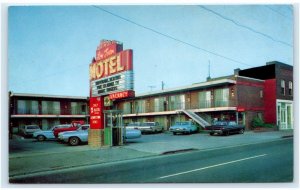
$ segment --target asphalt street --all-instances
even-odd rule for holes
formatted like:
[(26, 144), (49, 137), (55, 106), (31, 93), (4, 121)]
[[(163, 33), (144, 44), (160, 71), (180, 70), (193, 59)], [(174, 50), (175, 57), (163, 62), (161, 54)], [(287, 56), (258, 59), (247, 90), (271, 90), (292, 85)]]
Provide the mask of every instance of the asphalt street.
[(17, 183), (28, 184), (37, 183), (80, 184), (133, 183), (244, 183), (277, 182), (293, 182), (293, 138), (279, 139), (275, 141), (256, 144), (207, 150), (186, 152), (138, 159), (86, 166), (47, 172), (40, 174), (35, 174), (19, 177), (10, 178), (10, 183)]

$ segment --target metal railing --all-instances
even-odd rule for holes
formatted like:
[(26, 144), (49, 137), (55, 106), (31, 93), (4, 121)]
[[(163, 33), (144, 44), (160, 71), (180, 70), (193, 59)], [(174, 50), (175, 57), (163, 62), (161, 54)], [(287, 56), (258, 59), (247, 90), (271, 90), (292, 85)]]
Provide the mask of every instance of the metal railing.
[(35, 109), (22, 108), (18, 108), (17, 110), (13, 112), (13, 114), (18, 115), (18, 114), (35, 115), (87, 115), (87, 110), (75, 109), (41, 109), (41, 113), (39, 110)]

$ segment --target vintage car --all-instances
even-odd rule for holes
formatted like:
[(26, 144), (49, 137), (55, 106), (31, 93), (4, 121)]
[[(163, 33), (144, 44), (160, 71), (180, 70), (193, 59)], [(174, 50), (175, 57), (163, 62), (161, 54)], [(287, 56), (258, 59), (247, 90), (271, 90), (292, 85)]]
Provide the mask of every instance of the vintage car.
[(126, 129), (138, 129), (141, 125), (141, 123), (139, 122), (135, 122), (127, 124)]
[(138, 122), (134, 122), (136, 123), (131, 123), (126, 126), (126, 129), (137, 129), (141, 131), (143, 133), (152, 133), (161, 132), (163, 131), (163, 127), (157, 122), (144, 122), (142, 123)]
[(211, 126), (209, 126), (204, 129), (208, 130), (210, 135), (218, 134), (221, 135), (226, 135), (226, 136), (230, 134), (238, 133), (243, 134), (245, 130), (245, 126), (243, 125), (239, 125), (234, 121), (217, 121)]
[[(87, 143), (88, 141), (88, 128), (90, 127), (83, 127), (86, 125), (84, 125), (75, 131), (68, 131), (59, 133), (58, 138), (59, 140), (67, 143), (72, 146), (75, 146), (81, 143)], [(131, 130), (126, 130), (126, 133), (125, 138), (127, 139), (131, 139), (140, 138), (141, 136), (141, 131), (133, 129), (129, 129)]]
[(173, 133), (175, 136), (178, 133), (190, 134), (191, 133), (197, 132), (198, 129), (196, 125), (194, 125), (192, 121), (186, 121), (182, 122), (176, 122), (175, 125), (171, 126), (169, 129), (169, 131)]
[(126, 129), (125, 138), (126, 139), (134, 139), (142, 137), (141, 136), (141, 131), (136, 129)]
[(76, 131), (70, 131), (60, 132), (58, 135), (58, 140), (61, 141), (68, 143), (73, 146), (75, 146), (79, 144), (80, 143), (88, 142), (88, 130), (90, 126), (88, 124), (80, 126)]
[(32, 136), (34, 132), (41, 131), (40, 127), (37, 125), (24, 125), (26, 126), (21, 126), (19, 129), (19, 133), (24, 136)]
[(53, 126), (50, 130), (41, 130), (34, 133), (33, 134), (33, 138), (35, 138), (39, 141), (50, 140), (56, 139), (55, 134), (54, 136), (54, 131), (58, 129), (66, 128), (70, 127), (70, 124), (59, 124), (61, 125), (57, 125)]
[(75, 131), (82, 125), (78, 125), (68, 124), (63, 128), (58, 128), (54, 129), (53, 133), (54, 133), (55, 138), (57, 138), (59, 133), (69, 131)]

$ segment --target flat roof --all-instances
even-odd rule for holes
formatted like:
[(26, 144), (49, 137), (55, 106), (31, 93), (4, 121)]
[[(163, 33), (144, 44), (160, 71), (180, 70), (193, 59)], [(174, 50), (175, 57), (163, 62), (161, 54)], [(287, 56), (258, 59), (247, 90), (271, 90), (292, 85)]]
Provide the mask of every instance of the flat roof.
[(72, 96), (58, 95), (54, 95), (42, 94), (38, 94), (22, 93), (15, 93), (11, 92), (10, 96), (26, 97), (33, 97), (48, 98), (55, 98), (70, 99), (78, 99), (87, 100), (88, 97), (80, 96)]
[(220, 86), (226, 84), (236, 84), (236, 81), (231, 79), (222, 79), (218, 80), (214, 80), (205, 82), (197, 83), (190, 85), (180, 87), (172, 88), (164, 90), (157, 91), (145, 93), (139, 94), (136, 95), (135, 98), (143, 97), (148, 96), (161, 95), (159, 94), (173, 93), (183, 91), (194, 90), (198, 89), (211, 87), (216, 86)]

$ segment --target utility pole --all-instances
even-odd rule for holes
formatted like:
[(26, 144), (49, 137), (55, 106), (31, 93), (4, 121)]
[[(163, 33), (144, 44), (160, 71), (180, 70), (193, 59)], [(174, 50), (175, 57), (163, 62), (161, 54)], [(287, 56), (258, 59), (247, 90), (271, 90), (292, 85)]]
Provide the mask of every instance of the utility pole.
[(210, 74), (210, 61), (209, 59), (208, 70), (208, 74), (207, 81), (211, 79)]
[(164, 86), (165, 84), (162, 80), (161, 82), (161, 86), (162, 90), (164, 90)]

